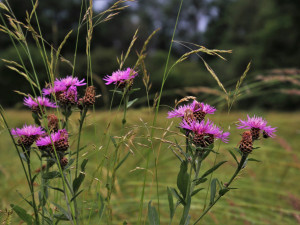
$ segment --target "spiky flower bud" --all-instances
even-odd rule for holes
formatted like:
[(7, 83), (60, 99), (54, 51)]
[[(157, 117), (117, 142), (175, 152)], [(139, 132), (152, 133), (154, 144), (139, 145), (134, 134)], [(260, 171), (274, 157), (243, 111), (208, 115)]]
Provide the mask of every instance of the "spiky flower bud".
[(58, 118), (55, 116), (57, 115), (51, 114), (47, 116), (48, 122), (48, 127), (51, 133), (52, 132), (56, 132), (58, 131), (59, 123), (58, 125), (59, 121)]
[(242, 153), (244, 154), (248, 154), (252, 152), (253, 146), (253, 141), (252, 136), (250, 131), (245, 131), (242, 135), (242, 140), (241, 140), (239, 148)]
[(94, 86), (90, 86), (86, 88), (85, 94), (83, 98), (83, 104), (87, 106), (94, 105), (95, 103), (95, 97), (96, 91), (95, 93), (95, 88)]

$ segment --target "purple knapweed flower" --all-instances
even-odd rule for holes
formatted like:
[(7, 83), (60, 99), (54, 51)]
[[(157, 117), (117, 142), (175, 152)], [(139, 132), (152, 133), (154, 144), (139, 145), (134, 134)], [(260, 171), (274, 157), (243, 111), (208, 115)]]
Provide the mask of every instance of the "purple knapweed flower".
[(22, 128), (11, 129), (11, 134), (14, 136), (19, 138), (18, 140), (18, 144), (26, 147), (30, 147), (39, 137), (45, 133), (45, 131), (43, 131), (42, 127), (38, 127), (34, 125), (28, 125), (27, 127), (26, 123)]
[(43, 94), (46, 95), (54, 94), (59, 102), (64, 105), (68, 104), (68, 103), (72, 104), (76, 104), (77, 102), (77, 87), (87, 85), (84, 82), (85, 79), (80, 80), (76, 77), (68, 76), (66, 78), (56, 79), (54, 82), (54, 86), (50, 85), (46, 88), (43, 89)]
[(263, 137), (265, 138), (269, 137), (273, 138), (275, 136), (276, 128), (272, 128), (271, 126), (267, 126), (267, 121), (263, 119), (260, 117), (255, 116), (251, 117), (248, 114), (247, 116), (248, 120), (243, 120), (239, 119), (239, 124), (237, 124), (237, 128), (240, 129), (250, 129), (252, 135), (252, 139), (255, 140), (257, 140), (260, 136), (260, 131), (263, 131)]
[(39, 149), (53, 151), (53, 144), (57, 151), (63, 151), (67, 150), (69, 146), (68, 139), (68, 134), (66, 130), (64, 129), (60, 130), (57, 131), (59, 132), (51, 133), (50, 135), (43, 137), (39, 138), (36, 142), (36, 146), (37, 145)]
[(116, 84), (119, 86), (123, 84), (127, 85), (126, 84), (137, 76), (138, 76), (138, 73), (132, 69), (130, 68), (125, 69), (127, 70), (120, 70), (113, 72), (111, 76), (107, 75), (102, 79), (107, 82), (104, 84), (108, 85), (112, 83), (115, 84)]
[(223, 132), (223, 130), (214, 124), (208, 119), (206, 122), (203, 120), (200, 122), (195, 120), (193, 121), (189, 121), (183, 120), (180, 124), (179, 126), (184, 129), (192, 131), (194, 135), (193, 140), (194, 144), (198, 146), (205, 147), (206, 147), (211, 144), (214, 143), (214, 139), (219, 139), (224, 142), (228, 144), (228, 137), (230, 133), (228, 132)]
[(80, 81), (77, 77), (67, 76), (66, 78), (56, 79), (54, 83), (54, 86), (58, 86), (59, 88), (59, 86), (64, 87), (62, 86), (66, 87), (66, 89), (72, 86), (77, 86), (75, 87), (82, 86), (86, 85), (86, 83), (84, 83), (85, 78)]
[[(202, 102), (197, 102), (199, 101), (194, 100), (193, 103), (187, 105), (179, 106), (178, 108), (168, 112), (168, 116), (167, 118), (179, 117), (183, 118), (190, 120), (194, 120), (195, 119), (199, 121), (200, 123), (203, 119), (204, 120), (206, 114), (215, 114), (213, 113), (217, 110), (214, 107), (209, 105)], [(189, 118), (184, 118), (186, 117), (188, 117)]]
[(32, 111), (35, 112), (40, 113), (40, 106), (43, 112), (44, 110), (45, 107), (53, 108), (57, 108), (57, 105), (49, 100), (48, 98), (44, 97), (40, 97), (40, 96), (36, 98), (32, 98), (31, 96), (24, 98), (24, 105), (25, 105), (31, 108)]

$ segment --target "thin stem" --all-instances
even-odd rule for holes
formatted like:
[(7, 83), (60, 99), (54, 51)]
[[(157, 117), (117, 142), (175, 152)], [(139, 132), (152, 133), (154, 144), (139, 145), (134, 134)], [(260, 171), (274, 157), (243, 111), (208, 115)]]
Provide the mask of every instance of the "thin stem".
[[(229, 188), (230, 184), (234, 181), (235, 178), (243, 168), (243, 166), (248, 156), (249, 155), (243, 155), (237, 168), (235, 172), (228, 183), (226, 184), (226, 188)], [(219, 195), (215, 201), (209, 206), (195, 222), (193, 225), (197, 224), (210, 210), (219, 200), (223, 195)]]
[(32, 179), (31, 168), (30, 153), (28, 149), (23, 148), (25, 156), (26, 156), (27, 160), (28, 173), (30, 181), (30, 189), (32, 197), (32, 201), (35, 217), (35, 222), (36, 224), (40, 224), (39, 220), (38, 211), (35, 200), (34, 191), (33, 181)]

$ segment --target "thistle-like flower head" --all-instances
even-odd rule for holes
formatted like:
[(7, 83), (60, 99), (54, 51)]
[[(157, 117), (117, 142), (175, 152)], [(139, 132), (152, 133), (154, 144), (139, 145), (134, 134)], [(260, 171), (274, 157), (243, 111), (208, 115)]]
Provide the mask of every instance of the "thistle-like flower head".
[(65, 151), (69, 147), (68, 140), (68, 134), (66, 130), (64, 129), (60, 130), (57, 131), (59, 132), (51, 133), (51, 134), (44, 137), (40, 138), (36, 141), (36, 144), (41, 150), (48, 149), (52, 151), (53, 151), (53, 145), (54, 145), (57, 151)]
[(24, 104), (32, 109), (37, 109), (41, 106), (42, 107), (57, 108), (57, 105), (49, 100), (48, 98), (39, 96), (40, 97), (35, 98), (32, 98), (31, 96), (24, 98)]
[(26, 147), (30, 147), (39, 137), (45, 133), (41, 127), (38, 127), (34, 125), (29, 125), (27, 126), (26, 124), (21, 128), (12, 129), (11, 132), (13, 136), (18, 137), (18, 144)]
[(102, 79), (107, 82), (104, 84), (108, 85), (112, 83), (114, 84), (118, 84), (123, 83), (130, 80), (134, 79), (138, 74), (137, 72), (130, 68), (125, 69), (127, 70), (120, 70), (113, 72), (111, 76), (109, 75), (107, 75)]
[(213, 135), (214, 138), (219, 139), (224, 142), (227, 143), (228, 141), (228, 136), (231, 134), (228, 132), (223, 132), (223, 130), (214, 124), (208, 118), (206, 122), (203, 119), (201, 122), (195, 121), (197, 120), (192, 121), (188, 121), (188, 122), (185, 120), (182, 121), (179, 126), (184, 129), (192, 131), (195, 135), (201, 135), (206, 134)]
[(26, 125), (26, 124), (21, 128), (11, 129), (11, 134), (17, 137), (24, 136), (30, 137), (31, 136), (37, 136), (41, 135), (45, 133), (45, 131), (43, 131), (42, 127), (38, 127), (34, 125)]
[[(239, 119), (239, 124), (237, 124), (237, 128), (240, 129), (251, 129), (252, 133), (255, 131), (257, 133), (258, 131), (258, 137), (259, 135), (260, 130), (264, 131), (264, 132), (268, 137), (272, 137), (273, 138), (275, 136), (276, 128), (272, 128), (271, 126), (267, 126), (267, 121), (263, 119), (261, 118), (263, 117), (258, 117), (254, 115), (255, 116), (251, 117), (248, 115), (247, 116), (247, 120), (245, 120)], [(258, 138), (254, 137), (254, 140)], [(256, 134), (255, 136), (257, 136)]]
[(64, 87), (62, 86), (66, 87), (66, 89), (72, 86), (83, 86), (87, 84), (85, 83), (84, 82), (85, 79), (83, 79), (80, 81), (77, 77), (67, 76), (66, 78), (56, 79), (54, 83), (54, 86), (59, 86)]

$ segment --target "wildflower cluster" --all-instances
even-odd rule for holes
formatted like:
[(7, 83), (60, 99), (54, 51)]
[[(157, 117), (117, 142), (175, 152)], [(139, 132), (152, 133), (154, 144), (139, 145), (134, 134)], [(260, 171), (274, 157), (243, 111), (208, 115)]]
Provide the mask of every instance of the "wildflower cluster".
[(205, 121), (206, 114), (213, 114), (217, 110), (213, 106), (194, 100), (193, 103), (182, 106), (180, 106), (176, 109), (172, 111), (168, 112), (168, 118), (178, 117), (183, 119), (179, 126), (179, 127), (184, 129), (187, 136), (190, 136), (193, 144), (197, 147), (203, 148), (207, 147), (212, 144), (218, 139), (226, 143), (228, 142), (228, 138), (230, 134), (229, 132), (223, 132), (223, 130), (208, 119)]
[(270, 137), (272, 138), (275, 136), (276, 128), (270, 127), (272, 126), (267, 126), (267, 121), (263, 119), (260, 117), (255, 116), (251, 117), (247, 114), (247, 120), (243, 120), (239, 119), (239, 123), (237, 124), (237, 128), (240, 129), (248, 129), (247, 131), (243, 132), (242, 137), (242, 139), (239, 146), (240, 151), (244, 154), (248, 154), (252, 152), (253, 148), (253, 141), (258, 140), (262, 134), (263, 138), (266, 138)]
[[(37, 148), (41, 151), (43, 156), (52, 158), (52, 160), (57, 161), (54, 151), (56, 152), (58, 157), (58, 162), (63, 161), (64, 162), (61, 166), (66, 165), (66, 161), (65, 154), (69, 147), (69, 135), (67, 129), (66, 131), (67, 118), (63, 121), (57, 118), (59, 117), (53, 113), (46, 116), (46, 108), (56, 108), (60, 107), (65, 108), (67, 107), (69, 111), (68, 116), (72, 113), (71, 106), (77, 105), (80, 110), (86, 109), (95, 103), (95, 88), (92, 86), (87, 87), (84, 95), (82, 98), (78, 98), (78, 87), (86, 85), (84, 79), (80, 80), (76, 77), (68, 76), (66, 78), (56, 79), (52, 86), (51, 84), (42, 90), (43, 96), (34, 97), (30, 96), (24, 98), (24, 105), (28, 106), (33, 112), (34, 118), (37, 125), (25, 125), (21, 128), (12, 129), (10, 133), (17, 138), (17, 144), (27, 151), (29, 151), (32, 145), (36, 143)], [(53, 98), (53, 102), (49, 100)], [(41, 126), (43, 122), (45, 126)]]
[[(204, 183), (208, 180), (207, 176), (219, 168), (223, 164), (227, 161), (221, 161), (209, 169), (200, 176), (201, 165), (210, 153), (217, 153), (213, 150), (216, 139), (228, 144), (229, 132), (225, 132), (219, 127), (214, 124), (210, 119), (206, 119), (206, 114), (214, 114), (215, 108), (207, 104), (195, 100), (190, 104), (186, 104), (168, 112), (168, 118), (181, 118), (179, 125), (186, 138), (186, 151), (184, 152), (181, 147), (177, 144), (179, 154), (173, 151), (181, 162), (180, 170), (177, 177), (177, 183), (178, 191), (174, 188), (168, 188), (169, 195), (174, 195), (178, 200), (177, 205), (182, 204), (184, 208), (180, 224), (187, 224), (189, 219), (189, 212), (193, 196), (204, 188), (194, 189), (199, 185)], [(238, 165), (230, 180), (226, 183), (214, 178), (211, 183), (211, 196), (210, 206), (204, 210), (202, 214), (194, 224), (196, 224), (210, 209), (221, 197), (231, 190), (230, 185), (234, 180), (242, 169), (246, 166), (248, 159), (248, 155), (253, 151), (253, 141), (258, 140), (261, 135), (266, 138), (275, 136), (276, 128), (267, 125), (267, 121), (255, 116), (251, 117), (248, 116), (248, 120), (238, 120), (237, 129), (248, 129), (242, 135), (242, 139), (237, 150), (241, 157), (239, 162), (237, 156), (229, 149), (230, 153)], [(170, 207), (173, 208), (171, 203)], [(219, 185), (217, 188), (217, 182)]]

